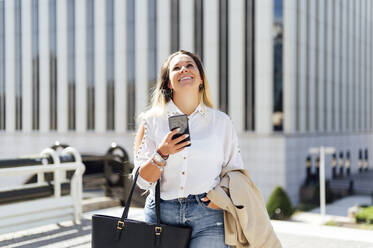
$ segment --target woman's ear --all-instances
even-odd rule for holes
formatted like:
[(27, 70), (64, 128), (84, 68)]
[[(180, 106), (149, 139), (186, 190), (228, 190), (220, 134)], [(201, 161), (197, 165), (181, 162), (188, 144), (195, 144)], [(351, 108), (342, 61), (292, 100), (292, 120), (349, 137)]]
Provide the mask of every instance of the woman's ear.
[(172, 89), (172, 83), (171, 85), (170, 81), (168, 81), (168, 88), (171, 89)]

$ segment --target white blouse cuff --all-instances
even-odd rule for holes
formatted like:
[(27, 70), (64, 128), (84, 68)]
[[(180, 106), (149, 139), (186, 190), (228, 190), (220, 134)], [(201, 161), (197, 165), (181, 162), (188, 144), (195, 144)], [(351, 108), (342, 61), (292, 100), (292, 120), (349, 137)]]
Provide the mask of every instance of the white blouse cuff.
[(137, 184), (141, 189), (146, 190), (147, 190), (152, 187), (154, 183), (150, 182), (149, 182), (142, 177), (141, 176), (139, 173), (137, 180)]

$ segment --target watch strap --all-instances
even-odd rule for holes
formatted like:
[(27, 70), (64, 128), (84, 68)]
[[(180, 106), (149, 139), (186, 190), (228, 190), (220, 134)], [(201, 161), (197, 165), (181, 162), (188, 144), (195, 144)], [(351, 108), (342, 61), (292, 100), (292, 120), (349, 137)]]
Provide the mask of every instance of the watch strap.
[(159, 149), (157, 149), (157, 153), (164, 159), (167, 160), (169, 156), (170, 155), (165, 155), (161, 153)]

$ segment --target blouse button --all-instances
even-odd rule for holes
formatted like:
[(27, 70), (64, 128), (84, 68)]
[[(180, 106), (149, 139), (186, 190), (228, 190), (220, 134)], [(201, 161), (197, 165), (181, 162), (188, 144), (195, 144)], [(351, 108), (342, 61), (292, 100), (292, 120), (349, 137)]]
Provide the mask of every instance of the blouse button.
[(185, 189), (183, 188), (185, 187), (180, 187), (181, 190)]
[(186, 159), (185, 155), (184, 157), (183, 157), (185, 161)]
[(183, 171), (182, 174), (183, 175), (186, 173)]

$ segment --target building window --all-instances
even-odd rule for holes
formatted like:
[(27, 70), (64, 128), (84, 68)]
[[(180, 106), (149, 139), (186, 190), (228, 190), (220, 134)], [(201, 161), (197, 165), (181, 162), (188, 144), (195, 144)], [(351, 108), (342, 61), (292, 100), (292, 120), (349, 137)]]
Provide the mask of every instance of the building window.
[(180, 35), (179, 28), (180, 17), (179, 2), (181, 0), (171, 0), (171, 53), (175, 52), (179, 50), (179, 39)]
[(32, 0), (32, 114), (32, 130), (39, 130), (39, 118), (40, 114), (39, 101), (40, 103), (39, 94), (40, 87), (39, 64), (39, 54), (40, 56), (39, 49), (39, 4), (38, 0)]
[(16, 123), (15, 130), (22, 130), (22, 19), (21, 0), (15, 0), (15, 85), (15, 89), (16, 119)]
[(127, 103), (128, 108), (127, 111), (127, 130), (135, 130), (135, 99), (136, 94), (135, 81), (135, 0), (128, 0), (127, 3), (127, 44)]
[(115, 71), (114, 62), (115, 64), (114, 41), (114, 0), (106, 0), (106, 66), (107, 88), (107, 121), (106, 125), (108, 130), (115, 130)]
[(50, 130), (57, 130), (57, 50), (56, 27), (56, 0), (50, 0), (49, 3), (49, 44), (50, 54), (49, 58), (50, 68)]
[(5, 9), (4, 2), (0, 0), (0, 130), (5, 130), (6, 126), (5, 125)]
[(249, 0), (245, 2), (245, 130), (255, 130), (255, 90), (254, 73), (255, 65), (254, 60), (255, 56), (255, 45), (254, 40), (255, 28), (255, 0)]
[[(156, 84), (157, 78), (157, 32), (156, 34), (157, 27), (156, 16), (157, 10), (156, 5), (157, 7), (157, 1), (155, 0), (148, 0), (148, 50), (148, 86), (148, 95), (151, 95)], [(152, 98), (148, 98), (149, 102)]]
[(273, 50), (274, 62), (273, 67), (274, 71), (273, 84), (273, 99), (274, 97), (273, 106), (273, 131), (283, 131), (283, 62), (283, 4), (283, 0), (274, 0), (274, 24)]
[(87, 26), (86, 48), (87, 68), (87, 130), (94, 130), (95, 126), (95, 75), (94, 77), (95, 71), (95, 61), (94, 50), (95, 44), (94, 39), (95, 35), (94, 24), (94, 0), (87, 0), (86, 24)]
[(194, 41), (194, 49), (196, 54), (203, 60), (203, 32), (204, 34), (203, 27), (204, 23), (203, 22), (203, 0), (195, 0), (194, 3), (194, 13), (195, 17), (194, 28), (195, 32)]
[(219, 107), (221, 111), (228, 113), (228, 98), (229, 94), (228, 81), (228, 58), (229, 60), (228, 51), (228, 40), (229, 36), (228, 29), (228, 0), (219, 0), (219, 59)]
[(68, 28), (68, 58), (68, 130), (76, 130), (76, 123), (75, 119), (76, 115), (76, 76), (75, 65), (76, 67), (75, 60), (75, 0), (68, 0), (68, 18), (67, 22)]

